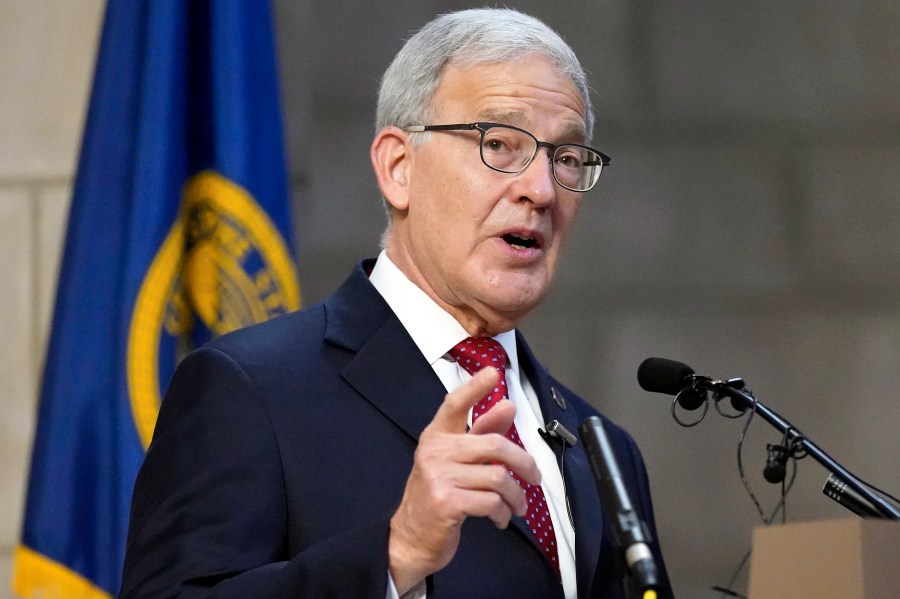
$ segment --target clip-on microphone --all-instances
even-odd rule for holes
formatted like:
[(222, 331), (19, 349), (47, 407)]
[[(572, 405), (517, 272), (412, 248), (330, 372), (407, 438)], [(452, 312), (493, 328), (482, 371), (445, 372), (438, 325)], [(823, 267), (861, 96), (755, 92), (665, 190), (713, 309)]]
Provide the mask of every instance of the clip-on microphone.
[(564, 446), (573, 447), (577, 444), (577, 437), (562, 425), (559, 421), (554, 419), (547, 422), (544, 429), (538, 428), (539, 435), (552, 447), (552, 440), (558, 440), (562, 442)]

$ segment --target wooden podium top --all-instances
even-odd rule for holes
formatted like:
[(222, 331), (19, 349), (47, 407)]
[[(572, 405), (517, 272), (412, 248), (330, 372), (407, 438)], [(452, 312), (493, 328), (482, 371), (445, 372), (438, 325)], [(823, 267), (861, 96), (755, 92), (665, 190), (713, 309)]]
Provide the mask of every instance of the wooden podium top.
[(750, 574), (749, 599), (877, 599), (900, 598), (900, 521), (849, 519), (796, 523), (778, 526), (760, 527), (754, 530)]

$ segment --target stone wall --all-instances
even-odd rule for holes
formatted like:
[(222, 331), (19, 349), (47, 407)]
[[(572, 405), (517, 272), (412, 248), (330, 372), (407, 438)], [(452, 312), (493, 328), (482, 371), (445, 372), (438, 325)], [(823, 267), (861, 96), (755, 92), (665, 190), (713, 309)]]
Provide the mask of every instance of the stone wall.
[(102, 0), (31, 2), (24, 0), (11, 0), (0, 3), (0, 181), (0, 380), (0, 532), (0, 597), (10, 597), (11, 556), (20, 534), (25, 486), (35, 419), (36, 396), (54, 299), (58, 263), (63, 240), (73, 177), (103, 6)]

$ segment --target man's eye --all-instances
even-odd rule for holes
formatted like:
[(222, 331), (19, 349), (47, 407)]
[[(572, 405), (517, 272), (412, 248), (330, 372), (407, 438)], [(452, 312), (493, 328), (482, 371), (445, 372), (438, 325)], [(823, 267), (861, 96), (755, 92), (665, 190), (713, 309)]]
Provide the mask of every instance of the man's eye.
[(489, 139), (485, 141), (485, 146), (489, 151), (494, 152), (500, 152), (508, 150), (507, 145), (502, 141), (498, 139)]
[(570, 168), (579, 168), (582, 166), (582, 162), (579, 156), (575, 154), (571, 153), (566, 153), (561, 155), (557, 156), (556, 161), (559, 165)]

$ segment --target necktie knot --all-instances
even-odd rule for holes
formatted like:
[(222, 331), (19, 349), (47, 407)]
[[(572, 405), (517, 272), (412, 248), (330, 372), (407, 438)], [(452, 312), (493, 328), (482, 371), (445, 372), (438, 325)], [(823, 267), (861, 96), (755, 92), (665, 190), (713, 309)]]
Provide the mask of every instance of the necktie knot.
[(502, 372), (506, 365), (507, 355), (502, 345), (494, 339), (489, 337), (469, 337), (452, 348), (449, 353), (463, 369), (472, 375), (484, 368), (490, 366)]
[(452, 348), (449, 353), (463, 369), (473, 376), (479, 371), (488, 367), (495, 368), (500, 374), (497, 386), (482, 400), (474, 406), (472, 416), (473, 422), (490, 409), (498, 402), (508, 398), (505, 368), (507, 355), (501, 344), (491, 337), (469, 337)]

